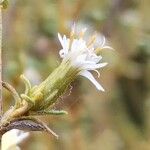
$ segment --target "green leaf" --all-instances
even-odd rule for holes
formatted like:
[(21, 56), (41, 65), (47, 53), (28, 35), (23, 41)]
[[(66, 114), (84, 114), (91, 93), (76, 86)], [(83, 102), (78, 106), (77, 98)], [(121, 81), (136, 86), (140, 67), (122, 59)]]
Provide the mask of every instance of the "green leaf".
[(43, 110), (39, 111), (29, 113), (32, 115), (61, 115), (68, 114), (68, 112), (63, 110)]
[(2, 81), (2, 86), (10, 92), (14, 98), (17, 106), (21, 103), (21, 99), (19, 95), (15, 89), (15, 87), (14, 89), (12, 85), (11, 87), (11, 85), (7, 83)]
[(24, 83), (25, 85), (25, 93), (26, 95), (30, 94), (31, 88), (31, 84), (29, 80), (22, 74), (20, 77)]

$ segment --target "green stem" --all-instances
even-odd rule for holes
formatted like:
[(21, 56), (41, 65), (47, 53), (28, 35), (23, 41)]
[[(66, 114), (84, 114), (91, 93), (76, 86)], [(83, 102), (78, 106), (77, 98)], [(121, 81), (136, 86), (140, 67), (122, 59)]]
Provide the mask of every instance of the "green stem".
[(2, 82), (1, 84), (2, 78), (2, 7), (0, 4), (0, 116), (1, 116), (3, 112), (2, 107), (3, 106), (2, 99)]
[(1, 119), (0, 124), (0, 128), (1, 128), (7, 124), (12, 120), (15, 118), (18, 118), (25, 115), (28, 111), (30, 108), (30, 107), (27, 102), (24, 102), (24, 105), (21, 107), (17, 109), (13, 107), (6, 112), (5, 113)]

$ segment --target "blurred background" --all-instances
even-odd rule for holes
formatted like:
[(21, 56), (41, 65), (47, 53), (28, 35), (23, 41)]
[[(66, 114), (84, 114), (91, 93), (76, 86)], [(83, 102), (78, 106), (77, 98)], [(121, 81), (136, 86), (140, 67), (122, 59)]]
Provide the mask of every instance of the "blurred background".
[[(58, 140), (48, 134), (39, 132), (32, 132), (29, 137), (21, 146), (23, 150), (89, 150), (150, 150), (150, 16), (150, 0), (58, 0), (10, 0), (9, 8), (3, 11), (3, 80), (8, 82), (14, 86), (20, 93), (24, 90), (24, 86), (19, 77), (22, 73), (27, 76), (33, 85), (38, 84), (42, 81), (60, 64), (61, 60), (58, 53), (61, 48), (61, 46), (57, 38), (57, 32), (68, 34), (70, 31), (70, 26), (72, 22), (76, 22), (78, 29), (87, 27), (90, 33), (96, 31), (106, 36), (109, 45), (116, 51), (102, 50), (103, 61), (110, 63), (105, 68), (100, 70), (102, 76), (98, 79), (105, 89), (105, 92), (99, 92), (87, 79), (80, 77), (72, 84), (72, 93), (68, 92), (56, 103), (55, 108), (67, 110), (69, 114), (62, 116), (53, 116), (39, 117), (45, 122), (60, 136)], [(4, 107), (5, 111), (14, 102), (11, 95), (7, 91), (3, 90)]]

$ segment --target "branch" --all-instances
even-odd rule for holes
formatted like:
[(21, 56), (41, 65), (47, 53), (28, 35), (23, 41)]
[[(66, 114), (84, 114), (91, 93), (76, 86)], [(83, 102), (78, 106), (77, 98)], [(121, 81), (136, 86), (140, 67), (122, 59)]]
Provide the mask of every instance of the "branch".
[(2, 107), (3, 106), (2, 99), (2, 82), (1, 84), (2, 78), (2, 7), (0, 4), (0, 116), (1, 116), (3, 112)]
[(17, 106), (18, 105), (21, 103), (21, 99), (19, 95), (15, 89), (9, 84), (5, 82), (2, 81), (1, 84), (2, 82), (2, 86), (10, 92), (15, 100)]

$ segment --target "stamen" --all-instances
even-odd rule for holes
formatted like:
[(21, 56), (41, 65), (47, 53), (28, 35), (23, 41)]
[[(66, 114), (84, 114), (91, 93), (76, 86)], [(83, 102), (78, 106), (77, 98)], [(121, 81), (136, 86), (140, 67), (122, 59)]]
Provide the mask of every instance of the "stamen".
[(96, 32), (90, 39), (87, 45), (88, 48), (91, 47), (94, 43), (96, 39)]
[(101, 47), (103, 47), (105, 45), (106, 41), (105, 37), (103, 35), (102, 40)]
[(87, 29), (88, 28), (86, 28), (82, 29), (82, 30), (79, 34), (79, 38), (83, 38), (84, 35)]
[(73, 24), (72, 31), (71, 29), (70, 36), (69, 49), (71, 50), (72, 43), (74, 39), (75, 35), (75, 24)]

